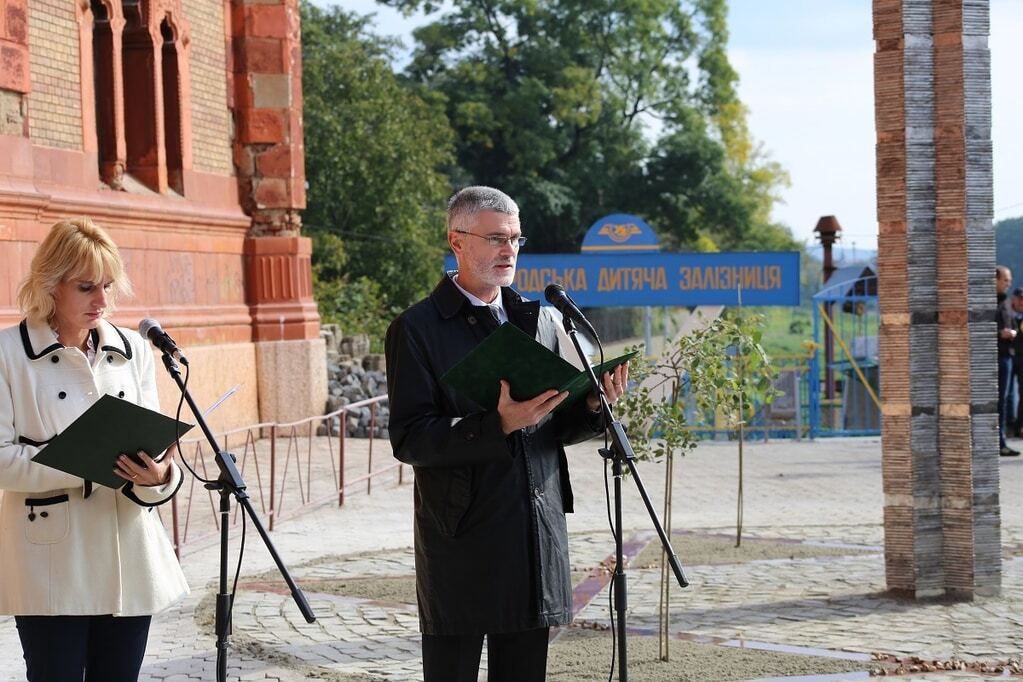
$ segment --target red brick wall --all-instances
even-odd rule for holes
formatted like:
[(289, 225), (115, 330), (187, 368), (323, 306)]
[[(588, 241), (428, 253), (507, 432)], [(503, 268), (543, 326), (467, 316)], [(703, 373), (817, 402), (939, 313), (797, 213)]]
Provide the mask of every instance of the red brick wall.
[[(115, 191), (100, 183), (95, 142), (89, 139), (94, 125), (89, 17), (80, 25), (78, 0), (3, 0), (0, 11), (0, 112), (14, 112), (14, 124), (0, 127), (0, 328), (17, 322), (16, 293), (37, 245), (54, 221), (86, 214), (105, 227), (121, 248), (137, 295), (120, 303), (114, 322), (132, 327), (143, 317), (156, 318), (208, 365), (195, 378), (195, 395), (202, 405), (234, 383), (243, 383), (245, 393), (215, 419), (225, 425), (255, 422), (259, 381), (255, 341), (318, 339), (318, 318), (309, 285), (309, 241), (297, 236), (304, 190), (297, 2), (287, 0), (285, 28), (244, 22), (246, 1), (233, 0), (242, 9), (243, 25), (257, 42), (269, 31), (282, 55), (266, 88), (263, 63), (237, 69), (231, 48), (234, 28), (226, 0), (166, 0), (183, 32), (183, 100), (189, 121), (181, 122), (187, 158), (184, 161), (185, 197), (137, 190)], [(249, 180), (267, 178), (273, 183), (239, 182), (235, 174), (233, 83), (256, 84), (256, 91), (244, 91), (251, 111), (275, 110), (284, 127), (280, 144), (245, 149), (250, 160)], [(266, 243), (252, 237), (254, 216), (265, 224), (287, 224), (292, 236)], [(265, 296), (264, 274), (275, 282), (291, 283), (283, 295)], [(290, 88), (282, 102), (272, 80), (275, 76)], [(27, 8), (28, 25), (18, 23), (17, 7)], [(265, 194), (280, 183), (285, 189), (269, 201)], [(17, 57), (22, 54), (26, 65), (20, 78)], [(264, 262), (282, 266), (266, 275)], [(173, 393), (165, 381), (160, 393)]]
[(30, 88), (27, 16), (27, 0), (5, 0), (0, 11), (0, 88), (20, 93), (28, 92)]
[(79, 60), (79, 31), (74, 2), (67, 0), (32, 0), (28, 4), (28, 26), (31, 73), (31, 87), (29, 128), (31, 138), (36, 144), (67, 149), (82, 149), (82, 123)]
[(193, 169), (200, 171), (228, 175), (233, 173), (230, 120), (225, 72), (227, 68), (227, 50), (225, 42), (225, 15), (223, 3), (216, 0), (184, 0), (182, 5), (191, 27), (190, 59)]

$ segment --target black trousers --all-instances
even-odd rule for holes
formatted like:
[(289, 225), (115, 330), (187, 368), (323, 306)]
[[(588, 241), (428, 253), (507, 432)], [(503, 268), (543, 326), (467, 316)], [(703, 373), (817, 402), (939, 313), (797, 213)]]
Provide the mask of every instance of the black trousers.
[[(548, 627), (520, 632), (487, 635), (488, 667), (488, 682), (541, 682), (545, 681), (549, 631)], [(477, 682), (484, 635), (459, 635), (449, 636), (424, 634), (422, 639), (424, 674), (424, 682)]]
[(16, 616), (15, 620), (24, 653), (28, 682), (124, 682), (137, 682), (145, 651), (152, 616), (123, 617), (101, 616)]

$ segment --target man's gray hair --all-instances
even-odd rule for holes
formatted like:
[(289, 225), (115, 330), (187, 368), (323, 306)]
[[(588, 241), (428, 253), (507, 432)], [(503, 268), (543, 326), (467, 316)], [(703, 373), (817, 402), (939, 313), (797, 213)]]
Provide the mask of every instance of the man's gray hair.
[(448, 231), (468, 231), (471, 224), (478, 213), (482, 211), (493, 211), (509, 215), (519, 215), (519, 209), (515, 201), (502, 191), (486, 186), (470, 186), (460, 190), (453, 195), (449, 201), (447, 212)]

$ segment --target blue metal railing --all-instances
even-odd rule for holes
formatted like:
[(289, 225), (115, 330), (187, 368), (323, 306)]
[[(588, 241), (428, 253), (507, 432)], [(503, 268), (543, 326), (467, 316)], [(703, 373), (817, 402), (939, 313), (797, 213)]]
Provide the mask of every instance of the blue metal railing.
[(880, 435), (880, 371), (878, 359), (878, 335), (880, 321), (876, 275), (834, 283), (813, 296), (813, 327), (817, 348), (810, 362), (809, 375), (809, 431), (810, 437)]

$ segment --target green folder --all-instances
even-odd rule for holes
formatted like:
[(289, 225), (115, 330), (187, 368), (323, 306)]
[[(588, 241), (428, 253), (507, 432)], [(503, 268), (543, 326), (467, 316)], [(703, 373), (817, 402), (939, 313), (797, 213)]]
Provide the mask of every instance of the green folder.
[[(591, 388), (587, 375), (510, 323), (505, 323), (493, 332), (468, 354), (442, 376), (442, 381), (461, 394), (487, 409), (496, 408), (500, 392), (500, 379), (509, 381), (511, 398), (518, 401), (528, 400), (551, 388), (571, 393), (555, 410), (563, 409), (588, 394)], [(634, 357), (638, 353), (632, 352), (592, 367), (598, 377)]]
[(166, 450), (178, 437), (191, 429), (193, 425), (178, 421), (160, 413), (110, 395), (104, 395), (62, 432), (49, 441), (43, 449), (33, 457), (33, 461), (111, 488), (120, 488), (127, 482), (113, 473), (117, 459), (121, 453), (133, 456), (140, 449), (154, 457)]

